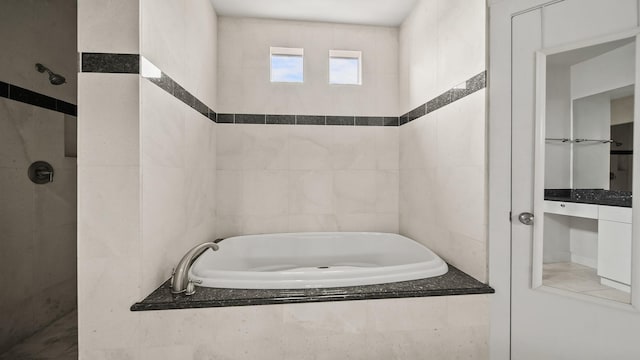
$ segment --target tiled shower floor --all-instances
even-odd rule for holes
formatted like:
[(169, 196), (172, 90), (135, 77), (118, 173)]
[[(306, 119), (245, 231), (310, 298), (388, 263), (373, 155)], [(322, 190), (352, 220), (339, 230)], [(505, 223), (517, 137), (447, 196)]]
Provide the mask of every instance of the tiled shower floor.
[(78, 352), (77, 341), (78, 337), (77, 322), (77, 311), (73, 311), (15, 346), (8, 351), (0, 355), (0, 360), (78, 360)]

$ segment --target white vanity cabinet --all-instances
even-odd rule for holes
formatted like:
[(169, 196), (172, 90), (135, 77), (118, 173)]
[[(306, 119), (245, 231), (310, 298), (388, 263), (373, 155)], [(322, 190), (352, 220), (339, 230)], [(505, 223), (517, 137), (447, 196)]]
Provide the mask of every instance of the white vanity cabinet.
[[(597, 237), (597, 258), (590, 261), (572, 253), (567, 259), (588, 266), (597, 268), (597, 273), (601, 280), (602, 284), (624, 291), (630, 292), (631, 270), (632, 209), (628, 207), (620, 207), (556, 201), (544, 201), (544, 213), (549, 214), (562, 215), (567, 216), (565, 224), (569, 228), (565, 234), (555, 238), (571, 238), (572, 244), (571, 248), (584, 249), (585, 244), (591, 243), (594, 251), (592, 256), (596, 256), (595, 251), (595, 242)], [(576, 228), (584, 228), (590, 221), (593, 225), (590, 232), (577, 230), (572, 225), (577, 222), (580, 224)], [(550, 228), (545, 231), (552, 229), (558, 233), (558, 229)]]
[[(598, 258), (597, 273), (602, 279), (603, 284), (627, 291), (631, 280), (631, 251), (632, 229), (631, 218), (632, 212), (631, 208), (607, 206), (599, 206), (598, 219)], [(619, 286), (618, 282), (628, 286)], [(612, 282), (606, 280), (612, 280), (616, 282)]]
[(544, 212), (547, 213), (585, 218), (594, 219), (598, 219), (598, 211), (599, 205), (588, 204), (567, 202), (553, 201), (544, 201)]

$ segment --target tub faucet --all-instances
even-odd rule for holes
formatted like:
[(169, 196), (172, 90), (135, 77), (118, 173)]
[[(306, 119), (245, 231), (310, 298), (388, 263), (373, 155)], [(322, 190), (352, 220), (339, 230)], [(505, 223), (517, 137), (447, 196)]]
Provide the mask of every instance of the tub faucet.
[(205, 242), (194, 247), (187, 252), (180, 261), (172, 273), (171, 282), (171, 292), (175, 294), (182, 293), (184, 292), (187, 295), (191, 295), (195, 292), (194, 281), (188, 279), (189, 270), (193, 263), (203, 252), (209, 248), (215, 251), (219, 250), (219, 246), (213, 242)]

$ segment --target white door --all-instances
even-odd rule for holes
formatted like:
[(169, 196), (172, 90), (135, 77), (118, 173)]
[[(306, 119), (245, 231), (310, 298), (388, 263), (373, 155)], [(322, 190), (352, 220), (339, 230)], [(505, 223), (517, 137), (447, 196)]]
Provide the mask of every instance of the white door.
[[(512, 122), (512, 204), (511, 249), (512, 253), (511, 304), (511, 358), (515, 360), (568, 359), (640, 359), (640, 314), (630, 305), (589, 297), (582, 293), (555, 289), (548, 286), (540, 286), (540, 264), (533, 260), (537, 253), (541, 262), (542, 252), (534, 242), (535, 235), (543, 232), (542, 200), (540, 190), (535, 194), (536, 126), (537, 102), (544, 101), (536, 91), (536, 66), (540, 70), (540, 64), (536, 64), (537, 52), (574, 44), (627, 31), (631, 34), (638, 25), (638, 2), (634, 0), (564, 0), (517, 14), (512, 19), (512, 78), (511, 118)], [(574, 219), (588, 232), (592, 220), (597, 230), (597, 211), (590, 215), (581, 215)], [(518, 220), (518, 214), (524, 212), (536, 213), (535, 225), (525, 225)], [(549, 219), (563, 221), (562, 215), (553, 215)], [(638, 296), (634, 295), (633, 305), (638, 306)], [(638, 211), (634, 211), (634, 219), (638, 219)], [(552, 226), (552, 220), (547, 220), (547, 226)], [(640, 291), (636, 286), (632, 291)]]

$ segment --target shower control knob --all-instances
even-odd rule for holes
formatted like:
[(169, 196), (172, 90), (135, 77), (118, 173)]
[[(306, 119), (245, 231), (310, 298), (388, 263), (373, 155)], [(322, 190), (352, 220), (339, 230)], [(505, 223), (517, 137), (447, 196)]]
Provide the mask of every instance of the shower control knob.
[(525, 225), (533, 225), (534, 216), (532, 213), (526, 212), (524, 212), (519, 214), (518, 218), (521, 223)]
[(36, 161), (29, 166), (28, 172), (28, 176), (31, 181), (36, 184), (44, 184), (53, 182), (54, 174), (54, 170), (51, 164), (47, 162), (43, 161)]

